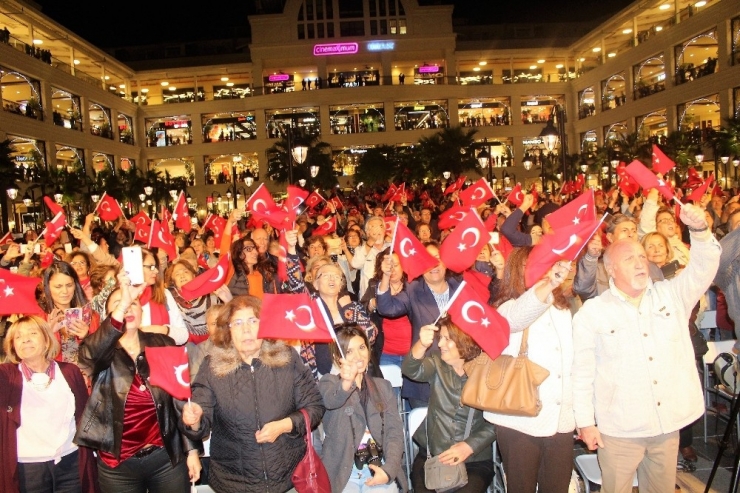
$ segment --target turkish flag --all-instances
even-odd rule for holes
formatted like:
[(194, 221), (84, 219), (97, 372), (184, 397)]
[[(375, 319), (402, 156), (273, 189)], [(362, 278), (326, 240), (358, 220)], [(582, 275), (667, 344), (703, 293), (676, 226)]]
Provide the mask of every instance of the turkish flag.
[(657, 145), (653, 144), (652, 147), (652, 168), (655, 173), (660, 173), (664, 176), (675, 167), (675, 162), (668, 158), (663, 152)]
[(395, 222), (397, 221), (397, 217), (395, 216), (386, 216), (388, 217), (384, 217), (385, 231), (385, 235), (388, 236), (393, 234), (395, 227)]
[(47, 246), (51, 246), (54, 242), (60, 238), (62, 232), (66, 225), (66, 215), (62, 212), (58, 212), (52, 220), (45, 223), (45, 228), (41, 234), (44, 238)]
[(141, 211), (134, 216), (129, 220), (132, 222), (136, 225), (148, 226), (151, 224), (151, 220), (148, 215), (143, 211)]
[(455, 205), (440, 213), (438, 221), (438, 227), (440, 230), (452, 228), (465, 218), (470, 212), (470, 208), (459, 205)]
[(148, 245), (149, 248), (155, 247), (163, 249), (167, 254), (171, 262), (177, 257), (177, 253), (174, 238), (169, 230), (168, 224), (157, 220), (153, 220), (150, 229)]
[(532, 250), (527, 260), (525, 271), (525, 284), (529, 288), (542, 278), (556, 262), (562, 259), (572, 261), (576, 258), (584, 246), (601, 225), (603, 221), (595, 221), (584, 222), (556, 230), (554, 233), (543, 235), (540, 241)]
[(246, 210), (252, 212), (258, 211), (276, 210), (278, 208), (269, 192), (263, 182), (259, 186), (246, 202)]
[(463, 205), (471, 207), (477, 207), (482, 204), (495, 197), (495, 194), (488, 183), (483, 177), (458, 195)]
[(626, 172), (626, 167), (625, 163), (621, 162), (617, 168), (617, 174), (619, 175), (618, 188), (628, 196), (632, 197), (638, 192), (640, 187), (638, 183)]
[(306, 205), (310, 208), (314, 208), (324, 202), (325, 200), (321, 194), (317, 191), (313, 191), (305, 200)]
[(226, 279), (230, 263), (230, 254), (228, 253), (219, 258), (218, 262), (214, 267), (207, 270), (196, 277), (181, 287), (180, 292), (183, 298), (187, 301), (191, 301), (211, 293), (218, 288), (223, 285)]
[(189, 233), (192, 227), (191, 220), (185, 196), (183, 192), (181, 192), (174, 207), (172, 218), (177, 228), (186, 232)]
[(583, 189), (585, 185), (585, 174), (581, 173), (577, 175), (575, 183), (575, 188), (574, 192), (576, 193), (580, 193)]
[(589, 188), (589, 190), (545, 217), (552, 228), (556, 230), (584, 222), (596, 220), (594, 190)]
[(464, 271), (473, 265), (478, 255), (485, 245), (490, 237), (483, 222), (475, 211), (471, 210), (465, 217), (445, 239), (440, 246), (440, 256), (447, 269), (459, 273)]
[(396, 193), (390, 199), (394, 202), (400, 202), (402, 199), (406, 194), (405, 186), (405, 182), (404, 182), (396, 189)]
[(344, 205), (339, 197), (335, 195), (335, 196), (330, 199), (329, 202), (334, 205), (334, 207), (336, 211), (340, 211), (344, 209)]
[(448, 195), (453, 193), (459, 190), (461, 190), (467, 178), (466, 176), (462, 175), (457, 178), (457, 180), (448, 186), (444, 191), (444, 195)]
[(285, 236), (285, 231), (281, 231), (279, 237), (279, 252), (277, 256), (278, 261), (277, 264), (277, 272), (278, 278), (281, 282), (285, 282), (288, 280), (287, 263), (287, 255), (288, 247), (287, 240)]
[(227, 222), (225, 219), (217, 215), (209, 214), (204, 222), (203, 227), (206, 230), (211, 230), (214, 234), (214, 238), (216, 245), (220, 245), (220, 241), (225, 229)]
[(168, 224), (172, 218), (172, 216), (168, 208), (164, 205), (163, 204), (160, 214), (160, 219), (163, 223)]
[(151, 230), (151, 223), (149, 224), (140, 224), (142, 225), (137, 224), (135, 227), (135, 231), (134, 240), (147, 244), (149, 243), (149, 237)]
[(23, 276), (11, 273), (8, 269), (0, 269), (0, 315), (22, 314), (27, 315), (37, 314), (42, 315), (44, 312), (37, 303), (35, 294), (37, 286), (43, 281), (39, 278)]
[(523, 202), (524, 195), (521, 188), (521, 184), (517, 184), (512, 190), (508, 196), (507, 201), (511, 202), (515, 207), (519, 207)]
[(117, 200), (111, 196), (104, 192), (102, 196), (96, 205), (95, 212), (102, 221), (116, 221), (119, 217), (124, 216), (124, 214)]
[(688, 200), (692, 200), (695, 204), (700, 202), (704, 194), (706, 194), (714, 179), (714, 175), (712, 173), (707, 180), (705, 180), (703, 184), (697, 188), (690, 194), (686, 197)]
[(693, 167), (688, 168), (686, 187), (692, 189), (702, 185), (704, 181), (698, 171)]
[(312, 236), (317, 236), (326, 235), (336, 232), (336, 217), (331, 217), (326, 219), (324, 223), (312, 231)]
[(44, 196), (44, 202), (50, 211), (52, 216), (56, 216), (59, 213), (64, 211), (63, 207), (55, 202), (52, 198), (48, 196)]
[(390, 185), (386, 192), (382, 198), (381, 200), (385, 202), (390, 200), (395, 196), (397, 192), (397, 188), (394, 184), (390, 184)]
[(510, 327), (506, 319), (502, 316), (492, 307), (488, 305), (466, 281), (462, 281), (460, 285), (451, 298), (446, 309), (447, 314), (458, 327), (472, 338), (491, 359), (497, 358), (509, 344)]
[(289, 184), (287, 192), (287, 198), (283, 205), (284, 210), (288, 213), (287, 220), (292, 226), (295, 222), (299, 207), (305, 202), (309, 194), (308, 191), (296, 186), (290, 185)]
[(478, 295), (480, 299), (487, 300), (490, 296), (490, 292), (488, 288), (491, 278), (480, 272), (468, 268), (463, 274), (463, 280), (467, 282), (475, 291)]
[(164, 346), (160, 347), (145, 347), (145, 355), (149, 368), (150, 373), (148, 381), (151, 385), (159, 387), (174, 398), (181, 400), (186, 400), (191, 397), (191, 393), (189, 369), (187, 350), (185, 346)]
[(3, 246), (12, 243), (14, 243), (14, 239), (12, 234), (11, 232), (7, 232), (1, 239), (0, 237), (0, 246)]
[(638, 160), (635, 160), (624, 169), (645, 191), (655, 188), (668, 200), (672, 199), (674, 195), (673, 192), (663, 179), (658, 179), (657, 176)]
[(332, 342), (333, 338), (320, 311), (306, 292), (297, 294), (274, 294), (264, 293), (262, 304), (258, 338), (265, 339), (304, 340), (319, 342)]
[(439, 260), (433, 257), (426, 249), (418, 238), (401, 222), (397, 221), (392, 243), (392, 253), (397, 253), (402, 270), (407, 274), (410, 281), (414, 279), (433, 268), (439, 264)]

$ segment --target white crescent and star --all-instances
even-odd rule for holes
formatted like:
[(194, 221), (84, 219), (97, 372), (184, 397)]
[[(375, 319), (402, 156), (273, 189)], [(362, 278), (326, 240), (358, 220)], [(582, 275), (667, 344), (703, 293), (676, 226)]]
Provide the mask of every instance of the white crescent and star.
[(405, 246), (408, 242), (409, 245), (413, 244), (409, 238), (403, 238), (399, 244), (399, 250), (402, 256), (406, 257), (407, 258), (416, 254), (416, 250), (412, 247), (408, 252), (405, 250)]
[(158, 233), (158, 237), (159, 241), (163, 243), (163, 244), (170, 245), (170, 242), (165, 240), (163, 237), (163, 232), (161, 229)]
[[(485, 196), (485, 191), (483, 187), (477, 187), (471, 196), (471, 200), (480, 200), (484, 198)], [(480, 192), (480, 196), (478, 196), (478, 192)]]
[(305, 324), (301, 324), (296, 320), (298, 317), (294, 311), (290, 310), (286, 312), (286, 318), (293, 323), (300, 329), (307, 332), (317, 328), (314, 320), (313, 315), (309, 307), (305, 305), (302, 305), (296, 308), (295, 312), (306, 311), (309, 315), (309, 321)]
[(520, 201), (524, 200), (523, 199), (523, 196), (521, 191), (519, 191), (514, 195), (515, 200)]
[(453, 214), (449, 217), (453, 220), (461, 221), (465, 218), (466, 214), (467, 213), (462, 211), (458, 211)]
[(263, 210), (267, 211), (267, 205), (265, 201), (265, 200), (260, 198), (260, 199), (255, 200), (251, 207), (254, 212), (260, 212), (259, 207), (258, 209), (258, 204), (262, 204), (264, 208)]
[(105, 212), (111, 212), (111, 208), (109, 203), (107, 202), (102, 202), (99, 208)]
[[(468, 248), (473, 248), (479, 243), (480, 239), (480, 232), (477, 228), (471, 227), (464, 230), (460, 238), (464, 241), (458, 245), (458, 251), (462, 252)], [(472, 233), (476, 239), (472, 244), (468, 245), (464, 242), (465, 238), (468, 233)]]
[(569, 239), (568, 243), (564, 248), (560, 249), (552, 249), (552, 252), (558, 255), (562, 255), (569, 249), (573, 246), (575, 245), (578, 240), (578, 236), (576, 234), (572, 234)]
[[(481, 304), (475, 301), (468, 301), (462, 305), (461, 313), (463, 318), (467, 323), (473, 324), (478, 322), (486, 328), (490, 325), (490, 321), (485, 317), (485, 311)], [(473, 307), (478, 308), (482, 315), (483, 315), (479, 321), (473, 320), (469, 314), (469, 310)]]
[(225, 273), (224, 269), (222, 265), (217, 265), (216, 268), (218, 273), (217, 277), (211, 280), (210, 282), (214, 283), (218, 283), (222, 281), (225, 275)]
[[(184, 374), (188, 373), (188, 364), (186, 363), (181, 365), (174, 367), (175, 375), (177, 381), (181, 386), (185, 387), (189, 387), (189, 380), (187, 383), (183, 377)], [(189, 379), (189, 373), (188, 376)]]

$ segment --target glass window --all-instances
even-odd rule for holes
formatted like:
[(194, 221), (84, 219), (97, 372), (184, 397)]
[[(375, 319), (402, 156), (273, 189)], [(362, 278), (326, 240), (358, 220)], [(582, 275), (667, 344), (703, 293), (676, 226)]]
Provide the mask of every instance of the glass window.
[[(259, 161), (257, 153), (241, 153), (237, 154), (209, 155), (204, 156), (204, 171), (205, 169), (204, 183), (209, 185), (222, 184), (232, 184), (235, 177), (238, 190), (240, 186), (245, 186), (245, 180), (249, 175), (255, 182), (259, 180)], [(243, 194), (248, 197), (247, 193)]]
[(227, 141), (256, 139), (257, 135), (255, 121), (253, 112), (246, 112), (244, 113), (229, 113), (207, 114), (201, 115), (201, 119), (204, 136), (204, 142), (220, 142)]
[[(339, 6), (339, 17), (344, 19), (349, 18), (363, 18), (363, 0), (342, 0), (338, 2)], [(381, 0), (382, 3), (384, 0)]]
[(46, 162), (45, 145), (44, 141), (21, 137), (8, 134), (7, 137), (10, 142), (11, 150), (10, 157), (17, 167), (23, 167), (24, 181), (29, 182), (34, 180), (38, 177), (37, 168), (46, 168)]
[(521, 101), (521, 116), (523, 124), (540, 123), (546, 123), (551, 116), (554, 104), (564, 106), (565, 100), (564, 95), (539, 95), (535, 96), (522, 96)]
[(634, 99), (636, 100), (656, 93), (665, 90), (665, 67), (662, 53), (661, 55), (650, 58), (633, 67), (633, 74), (635, 83), (634, 92)]
[(493, 70), (479, 70), (465, 71), (463, 70), (459, 71), (458, 80), (458, 84), (463, 85), (476, 85), (493, 84)]
[(134, 145), (134, 130), (131, 117), (124, 114), (118, 114), (118, 122), (119, 136), (120, 142), (132, 145)]
[(193, 162), (194, 163), (193, 157), (185, 157), (181, 158), (167, 158), (155, 160), (149, 160), (147, 164), (149, 170), (154, 170), (160, 172), (163, 177), (168, 172), (173, 188), (185, 188), (181, 185), (193, 186), (196, 185), (193, 169), (194, 169)]
[(740, 16), (732, 19), (731, 24), (731, 35), (732, 43), (731, 47), (732, 53), (732, 61), (731, 59), (733, 65), (740, 64)]
[(74, 147), (61, 144), (56, 144), (55, 147), (56, 165), (58, 170), (64, 170), (68, 173), (76, 173), (85, 174), (84, 150), (79, 148)]
[(619, 122), (604, 127), (604, 137), (605, 145), (609, 145), (610, 141), (618, 140), (624, 140), (629, 133), (626, 122)]
[(449, 125), (449, 120), (446, 100), (429, 100), (425, 101), (394, 102), (394, 124), (396, 130), (406, 130), (429, 129), (447, 128)]
[(359, 20), (357, 21), (344, 21), (340, 22), (340, 36), (343, 37), (365, 36), (364, 25), (364, 21)]
[(511, 125), (510, 98), (474, 98), (476, 99), (458, 100), (458, 107), (459, 125), (465, 127), (496, 126)]
[(580, 134), (581, 150), (582, 153), (588, 152), (592, 148), (597, 145), (597, 135), (595, 130), (590, 130)]
[(125, 157), (121, 157), (119, 163), (119, 167), (122, 171), (127, 172), (134, 168), (136, 168), (136, 163), (134, 159), (129, 158)]
[[(163, 93), (162, 95), (163, 103), (170, 103), (195, 102), (195, 93), (193, 88), (182, 88), (175, 86), (169, 85)], [(198, 86), (198, 101), (205, 101), (205, 93), (202, 86)]]
[(718, 44), (717, 41), (716, 29), (699, 35), (679, 45), (674, 48), (676, 65), (675, 74), (675, 83), (678, 85), (695, 80), (704, 76), (712, 74), (717, 70)]
[(652, 139), (656, 142), (662, 143), (667, 136), (668, 131), (667, 126), (666, 112), (664, 108), (645, 115), (639, 116), (635, 119), (637, 132), (640, 139), (645, 140)]
[(214, 100), (227, 99), (242, 99), (252, 95), (251, 84), (247, 83), (238, 84), (226, 82), (226, 85), (213, 85), (214, 96)]
[(596, 111), (595, 102), (595, 94), (592, 86), (578, 92), (578, 96), (579, 106), (579, 120), (594, 115)]
[(490, 138), (484, 143), (482, 139), (477, 141), (478, 147), (475, 154), (476, 160), (484, 145), (490, 154), (492, 163), (494, 168), (503, 167), (509, 167), (514, 165), (514, 154), (512, 142), (512, 139), (508, 138)]
[(96, 103), (90, 103), (88, 110), (88, 121), (91, 134), (110, 139), (112, 139), (113, 135), (111, 121), (110, 109)]
[(62, 89), (52, 87), (52, 94), (53, 122), (55, 125), (80, 131), (82, 131), (82, 122), (80, 101), (80, 97)]
[(414, 71), (414, 84), (418, 85), (433, 84), (439, 84), (443, 83), (445, 73), (443, 64), (434, 62), (430, 63), (425, 63), (420, 66), (415, 66)]
[(335, 176), (352, 176), (354, 175), (362, 157), (372, 146), (358, 146), (356, 147), (332, 148), (332, 164)]
[(532, 65), (527, 68), (514, 68), (512, 73), (512, 69), (502, 69), (502, 77), (503, 83), (522, 83), (543, 82), (543, 68), (536, 65)]
[(0, 66), (0, 84), (4, 88), (2, 89), (3, 109), (4, 111), (43, 120), (42, 100), (40, 94), (40, 82), (19, 72)]
[(734, 108), (734, 116), (736, 117), (740, 117), (740, 87), (737, 87), (733, 89)]
[(320, 136), (320, 120), (318, 107), (304, 107), (302, 108), (293, 108), (273, 110), (266, 110), (266, 131), (269, 138), (282, 138), (284, 134), (284, 129), (288, 125), (295, 129), (299, 129), (307, 136)]
[(174, 145), (182, 145), (192, 143), (192, 123), (189, 115), (179, 115), (145, 120), (147, 132), (147, 147), (162, 147)]
[(613, 75), (608, 79), (601, 82), (602, 94), (602, 111), (606, 111), (620, 106), (626, 103), (627, 99), (626, 94), (626, 77), (625, 72), (620, 72)]
[(713, 131), (719, 129), (721, 125), (720, 118), (721, 114), (718, 95), (714, 95), (697, 99), (677, 106), (677, 114), (679, 121), (679, 130), (691, 133), (693, 139), (697, 142), (706, 142), (711, 138)]
[(372, 86), (380, 85), (380, 72), (373, 67), (369, 67), (363, 70), (352, 70), (336, 71), (329, 73), (328, 85), (330, 88), (339, 87), (349, 87)]
[(372, 104), (358, 104), (334, 106), (329, 106), (330, 116), (330, 122), (331, 134), (343, 134), (373, 132), (381, 132), (385, 131), (385, 127), (384, 108), (382, 103), (376, 103)]
[(105, 170), (109, 170), (115, 173), (114, 160), (112, 155), (99, 152), (93, 152), (92, 159), (92, 166), (95, 173), (99, 173)]

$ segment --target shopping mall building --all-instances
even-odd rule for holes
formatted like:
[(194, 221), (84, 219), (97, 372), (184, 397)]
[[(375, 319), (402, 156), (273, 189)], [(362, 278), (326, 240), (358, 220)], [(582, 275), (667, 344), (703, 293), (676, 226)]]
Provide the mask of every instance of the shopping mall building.
[[(453, 24), (453, 6), (420, 6), (416, 0), (287, 0), (282, 13), (250, 16), (251, 36), (240, 49), (224, 50), (218, 42), (186, 43), (102, 51), (23, 1), (1, 0), (0, 6), (0, 69), (3, 110), (0, 114), (0, 140), (11, 139), (18, 166), (74, 170), (81, 167), (91, 175), (105, 169), (155, 169), (186, 177), (193, 202), (205, 210), (207, 196), (227, 193), (233, 172), (266, 181), (267, 151), (283, 135), (288, 124), (331, 145), (334, 167), (343, 185), (351, 185), (356, 164), (366, 149), (383, 144), (406, 146), (447, 126), (475, 127), (475, 140), (488, 139), (496, 166), (494, 176), (500, 179), (505, 172), (524, 185), (537, 180), (538, 168), (523, 169), (523, 156), (544, 153), (540, 134), (555, 104), (565, 109), (567, 142), (571, 153), (638, 131), (642, 136), (667, 134), (674, 130), (719, 128), (723, 119), (740, 113), (740, 3), (736, 0), (639, 0), (596, 26), (545, 24), (473, 26)], [(286, 185), (267, 182), (275, 192)], [(18, 212), (25, 210), (18, 197)]]

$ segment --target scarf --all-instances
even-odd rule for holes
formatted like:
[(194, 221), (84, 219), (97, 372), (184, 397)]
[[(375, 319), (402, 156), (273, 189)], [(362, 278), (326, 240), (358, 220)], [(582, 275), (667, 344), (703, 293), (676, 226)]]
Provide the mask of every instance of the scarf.
[(139, 300), (142, 306), (149, 304), (150, 310), (150, 321), (151, 325), (166, 325), (170, 323), (168, 312), (166, 306), (152, 300), (152, 286), (147, 286), (140, 296)]

